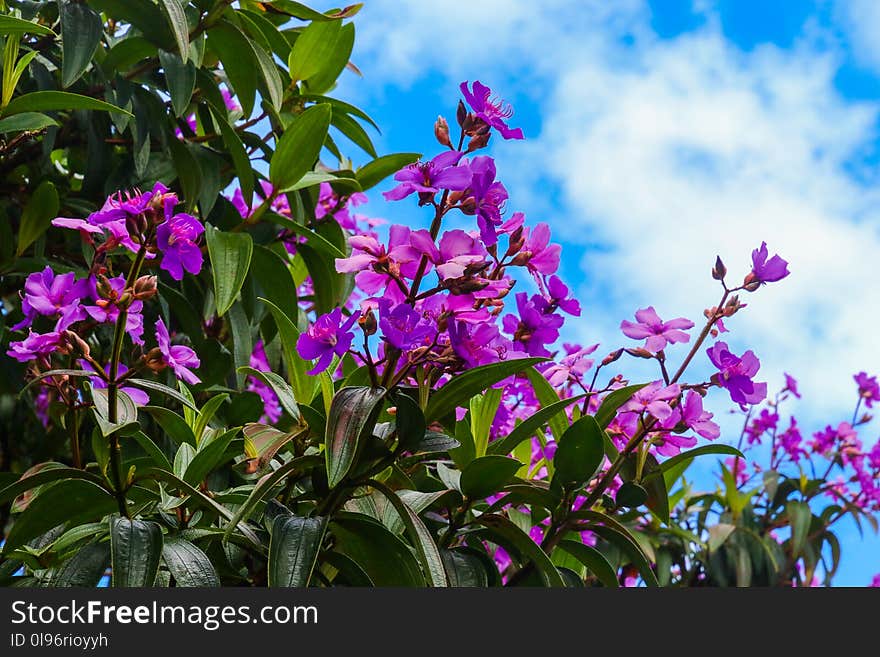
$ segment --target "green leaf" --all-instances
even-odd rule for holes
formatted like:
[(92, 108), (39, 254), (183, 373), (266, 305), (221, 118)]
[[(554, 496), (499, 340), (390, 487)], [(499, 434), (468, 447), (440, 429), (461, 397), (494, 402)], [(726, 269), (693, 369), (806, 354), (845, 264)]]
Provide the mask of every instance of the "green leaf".
[(637, 384), (615, 390), (608, 394), (603, 400), (595, 416), (596, 421), (603, 430), (607, 428), (610, 423), (614, 418), (618, 409), (631, 399), (632, 396), (648, 384)]
[(195, 486), (204, 480), (210, 472), (223, 464), (226, 456), (226, 451), (232, 440), (238, 434), (238, 428), (227, 431), (200, 448), (187, 466), (182, 480)]
[(293, 121), (278, 141), (277, 147), (270, 163), (269, 175), (270, 181), (278, 193), (283, 193), (292, 188), (306, 173), (312, 169), (319, 156), (329, 128), (332, 110), (328, 104), (318, 104), (307, 109)]
[(174, 113), (178, 117), (182, 117), (187, 111), (191, 101), (196, 79), (196, 68), (194, 63), (182, 59), (179, 54), (159, 49), (158, 54), (160, 63), (164, 72)]
[(637, 508), (646, 502), (648, 497), (647, 491), (640, 485), (631, 481), (626, 481), (619, 487), (615, 500), (618, 505), (627, 508)]
[(493, 385), (538, 363), (547, 360), (542, 358), (522, 358), (494, 363), (477, 367), (458, 375), (432, 394), (428, 402), (425, 412), (426, 420), (430, 423), (444, 417), (458, 406), (475, 395), (479, 394)]
[(573, 518), (589, 520), (589, 529), (622, 550), (636, 567), (647, 586), (652, 587), (660, 586), (656, 576), (651, 568), (648, 558), (640, 544), (627, 528), (617, 520), (608, 515), (593, 511), (581, 509), (573, 514)]
[(0, 120), (0, 134), (22, 131), (37, 131), (52, 126), (57, 126), (58, 122), (46, 115), (36, 112), (24, 112)]
[(575, 422), (563, 433), (553, 459), (555, 475), (554, 476), (562, 485), (580, 487), (592, 478), (604, 460), (604, 452), (603, 431), (592, 416), (586, 415)]
[(114, 112), (132, 116), (131, 113), (119, 107), (91, 97), (67, 92), (55, 91), (36, 91), (16, 97), (10, 102), (1, 114), (5, 117), (26, 112), (37, 112), (55, 110), (92, 110)]
[(356, 179), (326, 171), (316, 170), (318, 171), (307, 171), (297, 183), (286, 189), (286, 193), (320, 185), (321, 183), (328, 182), (336, 189), (341, 189), (348, 193), (362, 191), (360, 184)]
[(254, 174), (250, 159), (238, 133), (229, 123), (225, 111), (210, 104), (210, 110), (220, 128), (222, 137), (233, 163), (245, 203), (250, 207), (253, 198), (254, 182)]
[(61, 3), (60, 14), (62, 33), (62, 87), (66, 88), (73, 84), (83, 73), (90, 63), (103, 35), (103, 23), (98, 13), (84, 3), (66, 1)]
[(94, 474), (86, 471), (62, 466), (58, 464), (48, 463), (41, 466), (45, 468), (30, 474), (26, 473), (15, 481), (0, 489), (0, 505), (7, 504), (20, 495), (41, 485), (61, 480), (74, 479), (80, 479), (100, 486), (104, 483), (101, 478)]
[(403, 450), (411, 451), (419, 445), (425, 438), (427, 427), (423, 412), (417, 403), (410, 396), (400, 393), (395, 399), (396, 411), (396, 428), (399, 444)]
[(490, 455), (474, 459), (462, 471), (460, 483), (462, 493), (471, 500), (479, 500), (499, 491), (510, 481), (523, 464), (518, 460), (498, 455)]
[(812, 519), (812, 513), (808, 503), (797, 501), (789, 501), (786, 505), (786, 512), (791, 528), (791, 546), (792, 556), (796, 559), (803, 553), (806, 543)]
[(90, 481), (79, 479), (68, 479), (41, 490), (29, 504), (26, 510), (17, 516), (7, 537), (2, 554), (7, 554), (56, 526), (67, 523), (74, 525), (98, 519), (117, 508), (116, 499), (101, 487)]
[(114, 434), (121, 433), (127, 434), (138, 428), (137, 415), (137, 406), (123, 390), (117, 390), (117, 397), (116, 422), (110, 421), (109, 408), (109, 396), (106, 388), (92, 388), (92, 397), (97, 424), (103, 436), (108, 437)]
[(251, 259), (253, 247), (253, 241), (250, 235), (246, 233), (234, 233), (221, 231), (206, 223), (206, 233), (209, 256), (211, 261), (217, 311), (218, 316), (224, 315), (234, 303), (247, 275)]
[(222, 404), (228, 400), (229, 395), (225, 393), (211, 397), (198, 412), (195, 422), (192, 425), (197, 444), (201, 444), (204, 433), (211, 421)]
[(311, 578), (323, 540), (327, 525), (326, 518), (320, 517), (304, 518), (291, 515), (280, 515), (274, 518), (271, 534), (268, 565), (268, 586), (273, 587), (307, 587)]
[(257, 64), (250, 44), (246, 36), (236, 27), (222, 19), (208, 30), (208, 46), (219, 58), (229, 81), (243, 110), (245, 118), (250, 117), (253, 112), (257, 82)]
[(48, 27), (29, 21), (18, 18), (8, 15), (0, 15), (0, 33), (5, 35), (28, 34), (34, 34), (50, 36), (57, 36), (55, 32)]
[(489, 581), (486, 566), (482, 559), (469, 549), (442, 550), (441, 555), (450, 587), (460, 588), (464, 587), (485, 588), (489, 586)]
[(348, 473), (355, 461), (364, 433), (370, 431), (376, 415), (380, 409), (385, 393), (385, 388), (347, 387), (341, 389), (334, 395), (328, 415), (326, 429), (325, 450), (328, 484), (331, 489), (337, 486)]
[[(355, 40), (355, 28), (354, 23), (349, 23), (342, 26), (338, 32), (331, 52), (325, 58), (319, 69), (311, 75), (306, 77), (308, 90), (312, 93), (320, 94), (332, 88), (348, 63), (351, 56)], [(340, 23), (340, 21), (334, 21), (330, 23), (324, 23), (325, 26), (334, 23)], [(296, 44), (293, 49), (295, 58)], [(304, 36), (300, 35), (296, 43)]]
[(421, 158), (421, 154), (417, 153), (399, 153), (382, 156), (373, 160), (361, 168), (357, 172), (357, 178), (363, 190), (365, 191), (373, 187), (381, 182), (389, 176), (395, 173), (409, 164), (417, 161)]
[(559, 544), (559, 548), (571, 555), (588, 568), (605, 587), (612, 588), (619, 588), (619, 582), (616, 572), (601, 552), (594, 548), (573, 540), (564, 540)]
[(288, 412), (294, 420), (300, 421), (301, 417), (292, 388), (280, 376), (272, 372), (263, 372), (249, 366), (238, 368), (238, 372), (246, 374), (259, 380), (272, 389), (283, 409)]
[(258, 459), (258, 469), (264, 468), (281, 448), (291, 440), (309, 429), (305, 425), (289, 432), (284, 432), (267, 425), (256, 423), (251, 423), (243, 426), (243, 433), (245, 437), (245, 451), (249, 458)]
[(659, 464), (659, 468), (646, 474), (644, 478), (646, 480), (668, 471), (682, 463), (689, 462), (699, 456), (708, 454), (729, 455), (745, 458), (739, 450), (731, 446), (722, 444), (711, 444), (702, 446), (679, 454), (670, 458)]
[(300, 236), (305, 238), (310, 247), (333, 258), (345, 258), (346, 254), (337, 246), (332, 242), (320, 234), (302, 225), (291, 219), (272, 213), (266, 213), (263, 218), (281, 226)]
[(376, 586), (425, 586), (425, 581), (418, 563), (409, 547), (399, 538), (378, 522), (362, 514), (341, 513), (330, 523), (330, 530), (336, 541), (335, 550), (348, 557), (359, 566)]
[(57, 568), (50, 581), (48, 586), (57, 587), (84, 587), (93, 588), (97, 586), (107, 567), (110, 563), (110, 545), (105, 542), (98, 542), (88, 544), (81, 548), (70, 558)]
[(282, 346), (282, 353), (289, 375), (294, 394), (297, 399), (310, 400), (314, 397), (315, 380), (306, 373), (312, 367), (308, 362), (301, 358), (296, 351), (295, 347), (300, 333), (295, 324), (279, 307), (261, 296), (259, 300), (266, 304), (275, 321)]
[(294, 473), (302, 473), (319, 465), (322, 459), (316, 455), (309, 455), (293, 459), (261, 479), (253, 489), (248, 497), (234, 513), (228, 513), (229, 522), (226, 527), (224, 536), (228, 537), (234, 530), (236, 526), (249, 516), (256, 507), (269, 493), (272, 489), (288, 476)]
[(415, 548), (428, 583), (434, 587), (446, 587), (448, 584), (442, 559), (436, 544), (428, 530), (417, 514), (393, 491), (379, 482), (372, 480), (371, 485), (381, 492), (396, 510), (406, 529), (408, 537)]
[(162, 556), (165, 563), (174, 578), (176, 587), (220, 587), (220, 581), (213, 565), (207, 555), (199, 548), (187, 540), (177, 537), (165, 539), (162, 548)]
[(162, 9), (175, 40), (179, 54), (183, 62), (186, 63), (189, 52), (189, 28), (183, 6), (179, 0), (159, 0), (159, 4)]
[(155, 581), (163, 548), (163, 538), (160, 526), (155, 522), (117, 517), (110, 520), (110, 532), (112, 571), (112, 586), (117, 587), (152, 587)]
[(264, 296), (274, 303), (288, 316), (296, 316), (298, 311), (297, 298), (297, 288), (290, 271), (287, 265), (280, 255), (265, 247), (257, 245), (254, 249), (251, 267), (251, 274), (259, 284)]
[[(542, 407), (549, 406), (561, 400), (555, 389), (551, 386), (543, 374), (532, 367), (525, 371), (526, 376), (529, 380), (536, 397), (540, 403)], [(549, 420), (548, 424), (552, 435), (556, 441), (560, 440), (561, 436), (567, 429), (569, 425), (568, 417), (562, 415), (556, 415)]]
[(473, 396), (469, 402), (471, 435), (474, 442), (476, 458), (486, 455), (491, 428), (501, 401), (502, 390), (498, 388), (489, 388), (481, 394)]
[(541, 408), (520, 423), (505, 437), (489, 444), (487, 452), (491, 454), (509, 454), (521, 443), (529, 439), (549, 421), (560, 413), (571, 404), (576, 403), (585, 397), (584, 394), (561, 400)]
[(171, 470), (172, 466), (164, 452), (142, 431), (133, 433), (132, 437), (150, 457), (156, 466), (166, 469)]
[(254, 42), (250, 42), (250, 46), (265, 86), (262, 87), (264, 96), (275, 110), (280, 111), (283, 99), (283, 83), (277, 67), (271, 55), (265, 51), (259, 43)]
[(43, 180), (34, 191), (22, 213), (17, 244), (16, 255), (21, 256), (27, 248), (47, 230), (53, 218), (57, 216), (59, 205), (58, 195), (55, 187), (51, 181)]
[(126, 380), (126, 385), (130, 385), (150, 391), (155, 391), (163, 394), (179, 402), (183, 405), (195, 411), (199, 410), (190, 399), (176, 390), (165, 385), (154, 381), (136, 378), (131, 378)]
[(708, 528), (709, 539), (707, 545), (710, 553), (714, 552), (720, 548), (736, 528), (735, 525), (724, 523), (719, 523)]
[(336, 47), (342, 25), (342, 20), (316, 21), (311, 23), (301, 31), (293, 45), (288, 63), (290, 76), (294, 80), (305, 80), (318, 73), (333, 66), (333, 59), (336, 52)]
[(195, 448), (197, 444), (193, 431), (183, 418), (174, 412), (163, 407), (153, 406), (145, 406), (142, 410), (147, 411), (161, 427), (167, 435), (175, 441), (178, 445), (186, 443)]
[(543, 584), (550, 587), (564, 587), (564, 583), (558, 571), (546, 553), (532, 540), (530, 536), (505, 517), (497, 514), (483, 514), (474, 521), (490, 530), (490, 540), (499, 544), (507, 550), (520, 555), (523, 561), (533, 563)]

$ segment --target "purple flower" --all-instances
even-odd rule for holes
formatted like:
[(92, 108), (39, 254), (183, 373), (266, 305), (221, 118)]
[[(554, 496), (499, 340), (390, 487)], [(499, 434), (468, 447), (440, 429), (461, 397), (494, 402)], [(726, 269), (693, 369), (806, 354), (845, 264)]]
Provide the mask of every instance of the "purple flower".
[(30, 274), (25, 281), (21, 307), (25, 317), (23, 321), (13, 326), (13, 330), (17, 330), (32, 323), (37, 315), (56, 317), (74, 308), (71, 321), (78, 321), (85, 318), (85, 313), (79, 306), (80, 300), (89, 294), (89, 279), (76, 280), (73, 272), (56, 275), (48, 265), (43, 271)]
[[(118, 389), (126, 394), (136, 405), (143, 406), (149, 404), (149, 394), (140, 389), (127, 386), (123, 386)], [(103, 378), (96, 374), (90, 378), (91, 383), (94, 388), (103, 389), (107, 388), (107, 384)], [(88, 361), (80, 360), (80, 366), (85, 370), (95, 372), (94, 368)], [(129, 370), (123, 363), (119, 363), (117, 375), (122, 376)], [(104, 368), (105, 373), (109, 376), (110, 370), (109, 362)]]
[(789, 275), (788, 267), (788, 263), (778, 255), (774, 255), (768, 259), (769, 253), (767, 247), (766, 242), (762, 242), (761, 247), (752, 251), (752, 270), (750, 274), (747, 278), (747, 282), (757, 281), (760, 285), (770, 282), (775, 282), (781, 280)]
[(341, 308), (336, 308), (329, 313), (321, 316), (309, 328), (305, 333), (300, 334), (297, 343), (297, 350), (300, 356), (307, 360), (319, 359), (315, 366), (307, 374), (314, 375), (327, 369), (330, 365), (334, 355), (341, 357), (348, 351), (354, 338), (354, 334), (351, 330), (358, 318), (357, 312), (344, 320)]
[(793, 462), (798, 462), (802, 455), (806, 455), (806, 451), (801, 446), (802, 436), (795, 418), (791, 416), (789, 427), (779, 435), (779, 443), (782, 448), (790, 457)]
[(28, 362), (40, 356), (47, 356), (59, 350), (64, 344), (64, 340), (61, 332), (56, 330), (52, 332), (41, 334), (30, 331), (27, 337), (23, 341), (10, 342), (7, 354), (12, 358), (20, 362)]
[(190, 370), (200, 366), (200, 360), (192, 348), (181, 345), (171, 345), (169, 333), (161, 317), (155, 324), (156, 337), (163, 361), (166, 366), (170, 367), (178, 378), (190, 384), (198, 384), (201, 380)]
[(467, 164), (457, 165), (463, 154), (456, 151), (447, 151), (426, 162), (419, 162), (408, 165), (396, 173), (393, 179), (401, 183), (391, 190), (383, 193), (385, 199), (391, 201), (401, 200), (413, 193), (419, 193), (421, 202), (428, 203), (440, 190), (463, 191), (470, 185), (472, 177), (470, 169)]
[[(258, 394), (264, 404), (264, 412), (259, 421), (266, 423), (275, 423), (280, 419), (282, 412), (280, 404), (273, 390), (262, 381), (250, 375), (248, 379), (247, 390)], [(266, 356), (262, 341), (258, 340), (255, 344), (249, 360), (249, 366), (264, 373), (272, 370)]]
[(551, 231), (549, 225), (545, 223), (539, 223), (531, 231), (524, 227), (524, 235), (525, 241), (523, 247), (514, 262), (518, 265), (525, 265), (534, 276), (541, 274), (548, 275), (555, 274), (559, 267), (560, 262), (561, 244), (550, 244)]
[(542, 306), (546, 308), (546, 301), (539, 295), (534, 295), (530, 300), (525, 292), (521, 292), (516, 295), (517, 310), (520, 316), (509, 314), (503, 318), (503, 326), (505, 331), (513, 336), (513, 340), (523, 345), (527, 353), (534, 356), (549, 356), (550, 352), (544, 346), (555, 342), (559, 336), (559, 328), (564, 321), (561, 316), (542, 313)]
[(867, 407), (872, 409), (874, 402), (880, 402), (880, 385), (876, 376), (869, 377), (866, 372), (860, 372), (853, 377), (858, 387), (858, 393), (861, 398), (864, 399)]
[(369, 294), (375, 294), (387, 286), (387, 294), (396, 300), (403, 300), (402, 291), (395, 281), (415, 276), (420, 254), (410, 243), (411, 232), (409, 228), (401, 225), (394, 225), (390, 227), (388, 248), (381, 244), (375, 237), (364, 235), (355, 235), (350, 238), (349, 243), (352, 248), (352, 255), (347, 258), (335, 260), (336, 271), (342, 273), (356, 273), (355, 280), (360, 289)]
[(565, 349), (569, 352), (559, 363), (554, 363), (544, 371), (544, 376), (553, 387), (559, 387), (569, 381), (579, 381), (583, 376), (593, 365), (595, 360), (587, 357), (597, 350), (599, 343), (586, 347), (581, 347), (577, 345), (565, 345)]
[(491, 95), (491, 89), (476, 80), (473, 84), (473, 91), (468, 90), (468, 81), (460, 83), (460, 89), (466, 100), (478, 118), (498, 131), (504, 139), (524, 139), (523, 131), (518, 128), (511, 128), (507, 125), (507, 121), (513, 114), (512, 107), (503, 103), (500, 99), (493, 99)]
[(800, 399), (801, 395), (798, 389), (798, 383), (796, 379), (788, 374), (784, 372), (785, 382), (785, 386), (782, 392), (788, 391), (797, 398)]
[(665, 348), (667, 344), (678, 343), (685, 343), (689, 341), (689, 336), (683, 331), (693, 327), (694, 323), (685, 318), (679, 318), (664, 322), (659, 318), (653, 306), (635, 311), (635, 316), (637, 323), (630, 322), (626, 320), (622, 321), (620, 327), (625, 335), (633, 339), (646, 339), (645, 348), (652, 352), (658, 352)]
[(748, 350), (740, 358), (732, 353), (725, 342), (717, 342), (714, 346), (708, 349), (707, 353), (712, 364), (719, 369), (718, 373), (712, 377), (714, 382), (728, 390), (732, 400), (743, 407), (748, 404), (757, 404), (764, 400), (767, 394), (767, 383), (755, 383), (752, 378), (758, 371), (760, 367), (760, 362), (752, 351)]
[(516, 349), (511, 342), (502, 336), (495, 325), (488, 323), (471, 324), (467, 322), (451, 321), (448, 329), (450, 344), (454, 352), (469, 368), (496, 362), (510, 358), (519, 358), (526, 355)]
[(435, 329), (425, 321), (420, 313), (403, 303), (395, 304), (387, 298), (381, 298), (379, 302), (380, 315), (379, 327), (385, 340), (390, 344), (398, 349), (405, 350), (422, 345), (428, 337), (436, 333)]
[(763, 434), (776, 429), (778, 424), (779, 418), (778, 414), (772, 413), (766, 409), (762, 409), (758, 417), (751, 422), (747, 430), (749, 444), (759, 443)]
[(697, 442), (697, 438), (693, 436), (683, 435), (666, 432), (654, 438), (653, 441), (656, 451), (663, 456), (674, 456), (680, 453), (681, 449), (693, 447)]
[(466, 212), (476, 214), (482, 240), (488, 247), (497, 243), (496, 227), (502, 224), (501, 214), (504, 205), (508, 198), (507, 190), (501, 182), (495, 180), (496, 170), (494, 160), (488, 156), (479, 156), (474, 158), (469, 167), (473, 174), (470, 187), (473, 197), (473, 209), (468, 208)]
[(704, 438), (711, 440), (717, 439), (720, 435), (720, 429), (719, 425), (711, 421), (713, 414), (703, 409), (702, 400), (702, 396), (698, 393), (694, 391), (690, 391), (681, 407), (681, 421), (689, 428)]
[(203, 256), (200, 248), (195, 242), (204, 231), (202, 224), (194, 216), (184, 213), (178, 213), (169, 218), (157, 228), (157, 245), (163, 256), (160, 268), (168, 271), (172, 278), (176, 280), (182, 280), (184, 269), (194, 275), (200, 273), (203, 263)]
[(578, 300), (569, 296), (569, 289), (558, 276), (554, 275), (547, 280), (548, 303), (553, 307), (557, 307), (571, 316), (580, 316), (581, 312), (580, 304)]
[[(93, 288), (92, 293), (95, 300), (95, 305), (84, 305), (86, 312), (95, 320), (100, 323), (115, 323), (119, 317), (120, 311), (119, 303), (125, 292), (125, 286), (126, 282), (124, 276), (118, 276), (107, 280), (109, 284), (108, 289), (98, 292), (96, 280), (92, 279)], [(126, 326), (126, 331), (136, 344), (143, 344), (142, 338), (144, 326), (143, 316), (140, 314), (143, 308), (143, 302), (139, 300), (130, 301), (127, 309)]]
[(426, 230), (422, 229), (412, 233), (411, 238), (412, 246), (420, 253), (428, 256), (429, 261), (435, 265), (439, 276), (441, 280), (456, 279), (465, 276), (468, 269), (474, 269), (485, 262), (487, 254), (480, 242), (472, 235), (462, 230), (451, 230), (446, 232), (441, 236), (438, 247), (431, 238), (430, 233)]
[(677, 398), (681, 393), (680, 387), (676, 384), (667, 386), (661, 381), (655, 381), (637, 391), (620, 409), (620, 413), (632, 413), (639, 414), (646, 412), (662, 422), (673, 416), (673, 409), (668, 402)]

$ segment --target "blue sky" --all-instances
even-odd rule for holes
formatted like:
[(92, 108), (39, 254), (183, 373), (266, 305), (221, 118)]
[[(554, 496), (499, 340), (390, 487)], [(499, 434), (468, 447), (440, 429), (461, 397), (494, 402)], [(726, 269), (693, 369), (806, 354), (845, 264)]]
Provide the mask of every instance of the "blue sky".
[[(458, 81), (480, 79), (516, 106), (513, 124), (524, 128), (527, 142), (496, 142), (490, 147), (511, 195), (510, 210), (525, 210), (530, 222), (547, 221), (564, 246), (562, 273), (584, 302), (584, 316), (565, 327), (568, 340), (620, 344), (619, 321), (651, 303), (664, 318), (684, 316), (697, 320), (718, 298), (708, 270), (719, 253), (734, 277), (747, 272), (750, 251), (763, 240), (791, 261), (791, 278), (748, 297), (749, 308), (730, 322), (729, 341), (736, 351), (752, 347), (762, 360), (762, 376), (774, 389), (787, 371), (802, 381), (805, 400), (792, 409), (809, 432), (850, 418), (855, 397), (852, 373), (880, 371), (880, 353), (875, 336), (880, 317), (874, 262), (880, 253), (880, 189), (878, 185), (880, 98), (880, 1), (716, 0), (468, 0), (368, 0), (355, 21), (358, 35), (354, 58), (365, 78), (348, 73), (336, 93), (368, 110), (384, 131), (376, 140), (380, 152), (405, 151), (438, 152), (431, 128), (438, 113), (453, 122)], [(840, 530), (847, 549), (837, 584), (863, 586), (880, 567), (880, 542), (847, 527)], [(416, 227), (428, 219), (410, 204), (388, 205), (375, 195), (366, 212)], [(729, 425), (720, 394), (711, 409)], [(879, 430), (873, 427), (862, 439), (873, 443)]]

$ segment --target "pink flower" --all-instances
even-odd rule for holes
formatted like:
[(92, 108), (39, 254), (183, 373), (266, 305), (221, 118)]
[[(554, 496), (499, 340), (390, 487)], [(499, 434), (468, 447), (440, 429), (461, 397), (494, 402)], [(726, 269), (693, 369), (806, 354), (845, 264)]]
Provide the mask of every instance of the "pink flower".
[(661, 422), (670, 418), (674, 413), (668, 401), (678, 398), (681, 393), (680, 387), (676, 384), (666, 386), (660, 381), (654, 381), (636, 392), (631, 399), (620, 408), (620, 413), (632, 413), (639, 414), (646, 412)]
[(341, 357), (348, 351), (354, 338), (354, 334), (351, 330), (358, 318), (358, 314), (353, 314), (344, 321), (341, 308), (336, 308), (329, 313), (321, 316), (309, 328), (305, 333), (300, 334), (296, 345), (299, 355), (306, 360), (318, 359), (317, 364), (307, 373), (315, 375), (327, 369), (330, 365), (334, 355)]
[(169, 333), (161, 317), (156, 323), (155, 328), (156, 337), (164, 365), (169, 366), (178, 378), (190, 384), (198, 384), (201, 380), (190, 370), (200, 366), (200, 360), (192, 348), (181, 345), (171, 345)]
[(664, 322), (659, 318), (653, 306), (635, 311), (635, 316), (637, 323), (630, 322), (626, 320), (622, 321), (620, 327), (625, 335), (633, 339), (646, 339), (645, 348), (652, 352), (659, 352), (669, 344), (680, 342), (685, 343), (689, 341), (689, 336), (683, 331), (694, 327), (693, 322), (684, 318), (679, 318)]
[(742, 406), (759, 403), (765, 399), (767, 394), (767, 383), (755, 383), (752, 378), (758, 371), (760, 367), (760, 362), (751, 350), (746, 351), (740, 358), (730, 351), (727, 344), (723, 342), (717, 342), (714, 346), (706, 350), (711, 362), (719, 369), (719, 373), (712, 377), (713, 381), (722, 387), (728, 390), (732, 400)]

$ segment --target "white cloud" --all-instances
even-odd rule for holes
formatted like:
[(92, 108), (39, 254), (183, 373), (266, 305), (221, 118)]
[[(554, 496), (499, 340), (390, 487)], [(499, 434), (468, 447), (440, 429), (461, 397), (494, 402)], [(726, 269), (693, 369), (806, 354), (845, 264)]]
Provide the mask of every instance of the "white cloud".
[(848, 0), (835, 5), (836, 17), (852, 43), (853, 53), (860, 64), (880, 72), (880, 43), (877, 38), (880, 33), (880, 4), (874, 0)]
[[(876, 192), (852, 180), (845, 167), (852, 154), (875, 140), (878, 106), (845, 102), (832, 85), (839, 56), (803, 41), (790, 51), (765, 45), (745, 54), (725, 40), (713, 16), (700, 31), (663, 41), (649, 30), (649, 14), (641, 3), (525, 2), (512, 1), (391, 3), (373, 0), (363, 12), (358, 53), (371, 78), (405, 84), (437, 71), (452, 81), (477, 77), (497, 84), (503, 92), (523, 94), (539, 107), (543, 129), (526, 144), (496, 146), (501, 174), (513, 192), (514, 205), (533, 211), (532, 220), (547, 219), (565, 241), (604, 246), (584, 253), (581, 294), (590, 301), (578, 329), (586, 339), (618, 340), (616, 325), (637, 307), (653, 302), (663, 316), (701, 317), (702, 308), (717, 301), (716, 286), (707, 273), (718, 252), (736, 277), (747, 272), (750, 250), (764, 240), (791, 262), (792, 277), (746, 298), (750, 306), (731, 322), (733, 345), (754, 347), (772, 384), (780, 382), (784, 369), (801, 378), (813, 413), (840, 412), (854, 399), (850, 374), (863, 368), (878, 370), (880, 359), (872, 327), (880, 325), (880, 308), (872, 283), (880, 242)], [(542, 171), (563, 194), (559, 199), (543, 199), (544, 188), (534, 182), (534, 171)]]

